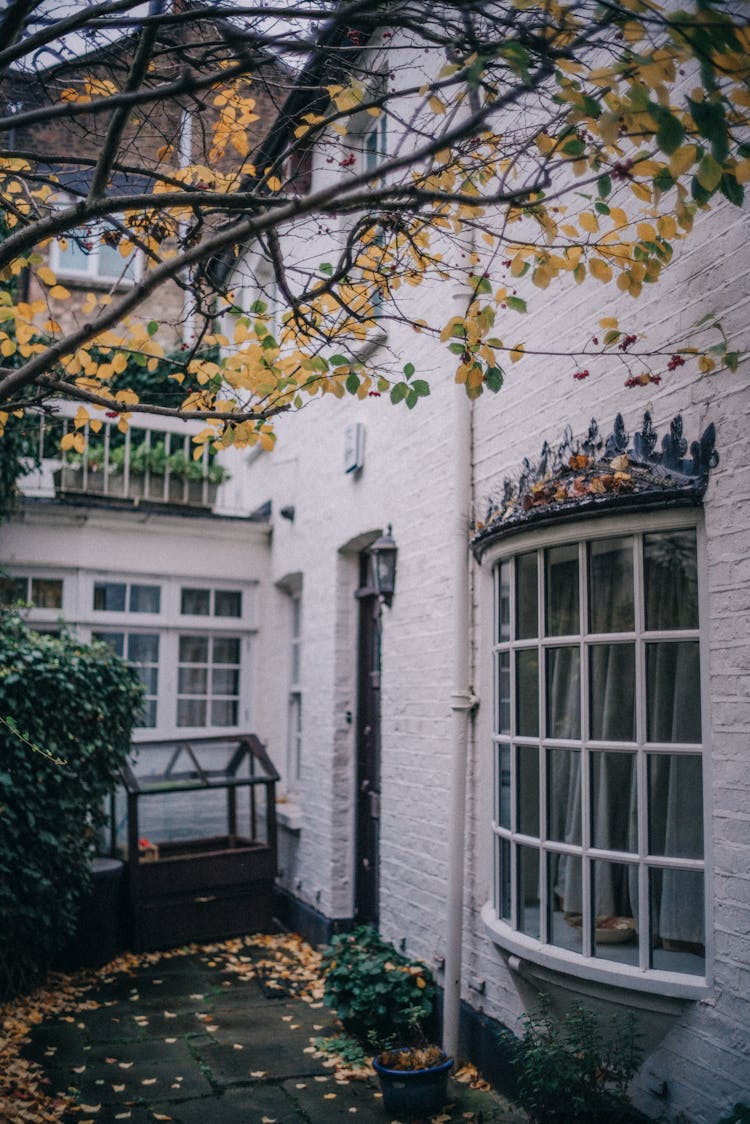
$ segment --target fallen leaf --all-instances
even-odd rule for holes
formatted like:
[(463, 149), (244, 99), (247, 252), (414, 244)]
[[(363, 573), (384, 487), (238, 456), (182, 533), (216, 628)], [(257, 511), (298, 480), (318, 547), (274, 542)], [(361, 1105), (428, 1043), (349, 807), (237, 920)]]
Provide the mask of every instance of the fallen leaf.
[(141, 1084), (149, 1086), (155, 1084), (157, 1080), (156, 1078), (149, 1078), (147, 1079), (142, 1079)]
[(117, 1093), (123, 1092), (127, 1086), (124, 1084), (113, 1084), (112, 1087), (113, 1091)]
[(89, 1113), (98, 1113), (101, 1109), (101, 1104), (93, 1106), (82, 1104), (80, 1105), (81, 1111)]
[(336, 1093), (330, 1092), (325, 1094), (324, 1095), (324, 1099), (329, 1100), (335, 1099), (337, 1095)]
[(239, 1043), (233, 1043), (233, 1048), (239, 1050), (245, 1049), (243, 1045)]
[(177, 1041), (177, 1037), (168, 1037), (163, 1040), (167, 1044), (173, 1044)]
[(262, 1078), (267, 1075), (267, 1071), (251, 1071), (250, 1076), (254, 1078)]
[(81, 1066), (75, 1067), (72, 1068), (72, 1072), (77, 1073), (75, 1074), (80, 1074), (84, 1073), (86, 1069), (86, 1064)]

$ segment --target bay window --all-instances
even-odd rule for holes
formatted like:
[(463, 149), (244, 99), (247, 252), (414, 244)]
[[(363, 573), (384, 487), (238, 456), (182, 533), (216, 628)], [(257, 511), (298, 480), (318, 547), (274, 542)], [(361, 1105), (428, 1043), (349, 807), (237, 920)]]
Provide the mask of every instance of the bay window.
[(702, 732), (697, 529), (682, 518), (668, 523), (658, 522), (591, 524), (574, 540), (570, 530), (513, 541), (496, 553), (493, 572), (493, 890), (488, 917), (496, 940), (529, 959), (629, 985), (679, 990), (679, 983), (705, 976), (705, 919)]

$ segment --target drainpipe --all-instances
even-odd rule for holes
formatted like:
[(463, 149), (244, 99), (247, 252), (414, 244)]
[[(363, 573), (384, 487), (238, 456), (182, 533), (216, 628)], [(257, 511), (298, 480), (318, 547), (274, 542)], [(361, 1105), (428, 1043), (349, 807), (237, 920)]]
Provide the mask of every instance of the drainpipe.
[[(452, 767), (449, 821), (449, 861), (446, 895), (446, 926), (443, 1031), (443, 1048), (451, 1057), (457, 1057), (460, 1019), (466, 807), (468, 744), (471, 731), (471, 714), (478, 701), (471, 690), (471, 563), (469, 547), (469, 517), (471, 512), (473, 453), (472, 404), (463, 387), (457, 387), (454, 417), (454, 489), (453, 522), (450, 533), (451, 572), (453, 580), (453, 620), (452, 624), (453, 662), (451, 705), (451, 739)], [(456, 297), (466, 305), (465, 290)]]

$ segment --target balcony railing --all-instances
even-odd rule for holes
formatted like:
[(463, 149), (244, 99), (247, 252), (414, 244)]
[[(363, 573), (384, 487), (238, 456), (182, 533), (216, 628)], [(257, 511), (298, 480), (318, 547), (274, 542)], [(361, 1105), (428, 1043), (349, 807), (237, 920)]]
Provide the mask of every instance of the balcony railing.
[[(123, 433), (118, 428), (118, 420), (102, 418), (99, 429), (89, 423), (81, 430), (74, 429), (73, 419), (78, 406), (65, 402), (53, 418), (40, 414), (38, 447), (43, 469), (20, 481), (26, 495), (43, 495), (99, 497), (136, 504), (143, 502), (209, 508), (214, 505), (219, 485), (229, 476), (204, 447), (200, 460), (193, 459), (194, 444), (191, 439), (194, 428), (186, 429), (185, 423), (171, 419), (140, 419)], [(81, 433), (85, 443), (82, 452), (62, 449), (63, 438), (70, 432)]]

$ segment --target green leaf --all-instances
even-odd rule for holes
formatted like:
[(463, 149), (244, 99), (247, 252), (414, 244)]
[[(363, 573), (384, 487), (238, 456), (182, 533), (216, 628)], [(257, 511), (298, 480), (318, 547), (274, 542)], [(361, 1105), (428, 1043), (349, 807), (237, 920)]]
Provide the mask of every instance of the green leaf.
[(653, 181), (654, 185), (659, 191), (664, 192), (669, 190), (674, 186), (675, 180), (669, 171), (666, 167), (661, 169), (655, 176)]
[(329, 362), (331, 366), (339, 366), (348, 363), (348, 361), (343, 355), (337, 354), (329, 358)]
[(254, 301), (250, 307), (250, 312), (254, 315), (260, 315), (264, 314), (267, 310), (267, 305), (261, 300), (259, 299)]
[(415, 366), (409, 361), (403, 368), (403, 373), (406, 379), (408, 380), (412, 377), (415, 372)]
[(594, 209), (600, 214), (606, 216), (610, 214), (610, 207), (606, 203), (601, 200), (597, 200), (594, 204)]
[(601, 198), (606, 198), (610, 193), (612, 189), (612, 182), (611, 177), (607, 174), (603, 174), (598, 179), (597, 183), (598, 189), (598, 193)]
[(722, 174), (720, 185), (720, 191), (730, 202), (736, 205), (741, 206), (744, 200), (744, 186), (737, 181), (733, 173), (727, 172)]
[(398, 383), (390, 389), (390, 399), (393, 404), (397, 404), (404, 399), (409, 389), (408, 385), (405, 383)]
[(612, 329), (606, 332), (603, 340), (604, 346), (608, 346), (611, 344), (616, 342), (620, 337), (621, 333), (617, 330)]
[(329, 263), (326, 262), (319, 265), (319, 271), (327, 275), (332, 275), (333, 271), (333, 266)]
[(722, 169), (720, 165), (713, 156), (706, 154), (703, 157), (697, 169), (696, 176), (697, 181), (704, 190), (712, 193), (718, 187), (722, 177)]
[(581, 156), (585, 151), (585, 145), (583, 141), (576, 136), (567, 141), (562, 148), (562, 152), (566, 155), (574, 157)]
[(654, 106), (651, 111), (657, 122), (656, 140), (660, 150), (669, 156), (678, 149), (684, 141), (685, 133), (682, 124), (676, 116), (666, 109)]
[(690, 111), (701, 136), (710, 142), (713, 155), (716, 160), (722, 162), (729, 153), (729, 135), (724, 108), (721, 102), (711, 101), (707, 99), (701, 102), (688, 98)]
[(733, 372), (737, 370), (740, 357), (740, 353), (736, 352), (727, 352), (724, 357), (724, 361), (729, 369)]
[(504, 381), (504, 373), (500, 367), (488, 367), (485, 376), (485, 385), (490, 392), (497, 393), (501, 388)]
[(359, 376), (352, 370), (347, 377), (345, 382), (346, 390), (352, 395), (356, 393), (360, 384)]
[(430, 395), (430, 386), (425, 380), (415, 380), (412, 384), (411, 389), (420, 397), (426, 397)]
[(158, 332), (160, 324), (155, 320), (151, 320), (147, 326), (147, 331), (149, 336), (152, 337)]
[(509, 308), (518, 312), (523, 313), (527, 313), (527, 305), (524, 299), (514, 296), (508, 296), (505, 302)]

